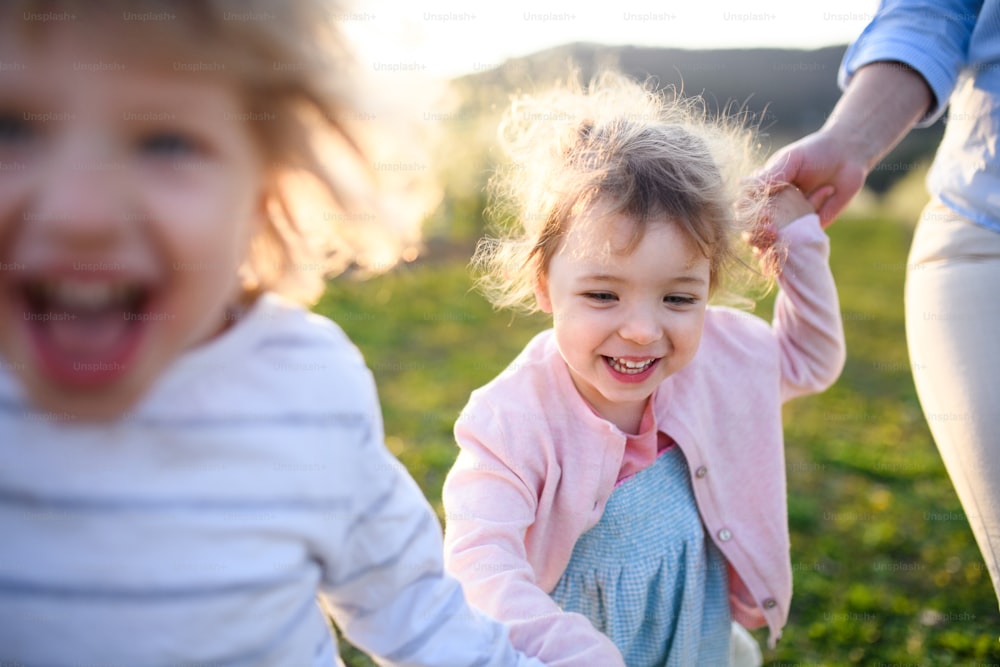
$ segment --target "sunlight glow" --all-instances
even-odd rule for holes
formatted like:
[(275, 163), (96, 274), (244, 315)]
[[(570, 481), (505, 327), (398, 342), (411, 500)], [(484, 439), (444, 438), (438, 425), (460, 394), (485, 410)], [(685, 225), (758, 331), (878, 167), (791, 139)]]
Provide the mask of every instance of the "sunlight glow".
[(852, 41), (874, 15), (878, 0), (849, 0), (791, 3), (780, 0), (761, 0), (749, 3), (736, 0), (703, 0), (695, 3), (665, 2), (654, 5), (645, 0), (625, 0), (603, 3), (583, 3), (560, 0), (542, 3), (530, 0), (506, 0), (502, 2), (481, 3), (452, 0), (373, 0), (357, 3), (356, 9), (341, 15), (346, 31), (355, 39), (365, 64), (378, 73), (404, 72), (449, 77), (490, 69), (510, 58), (571, 42), (593, 42), (693, 49), (722, 48), (818, 48)]

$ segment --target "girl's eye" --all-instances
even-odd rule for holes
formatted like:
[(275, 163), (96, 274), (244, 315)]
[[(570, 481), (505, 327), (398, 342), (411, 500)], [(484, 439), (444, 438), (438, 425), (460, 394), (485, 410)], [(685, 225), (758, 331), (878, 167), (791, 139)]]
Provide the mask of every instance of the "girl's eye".
[(9, 112), (0, 112), (0, 145), (11, 145), (28, 140), (32, 137), (33, 131), (30, 123), (24, 120), (21, 114), (17, 114)]
[(585, 298), (601, 303), (606, 303), (616, 301), (617, 297), (613, 293), (605, 292), (589, 292), (584, 294)]
[(140, 150), (144, 153), (153, 157), (180, 158), (192, 156), (198, 153), (198, 145), (196, 141), (180, 133), (172, 132), (158, 132), (142, 137), (139, 143)]
[(696, 298), (692, 297), (677, 295), (669, 295), (664, 297), (664, 302), (670, 305), (693, 305), (698, 302)]

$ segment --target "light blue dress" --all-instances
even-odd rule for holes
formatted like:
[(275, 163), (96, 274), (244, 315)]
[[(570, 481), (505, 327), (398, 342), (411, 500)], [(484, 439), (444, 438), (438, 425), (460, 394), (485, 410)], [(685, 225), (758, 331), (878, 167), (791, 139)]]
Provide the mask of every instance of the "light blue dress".
[(619, 483), (610, 497), (601, 520), (577, 541), (569, 565), (550, 595), (564, 611), (581, 613), (618, 646), (628, 667), (673, 667), (728, 664), (731, 623), (728, 598), (726, 561), (703, 528), (691, 487), (687, 463), (679, 447), (675, 445), (660, 453), (653, 464)]

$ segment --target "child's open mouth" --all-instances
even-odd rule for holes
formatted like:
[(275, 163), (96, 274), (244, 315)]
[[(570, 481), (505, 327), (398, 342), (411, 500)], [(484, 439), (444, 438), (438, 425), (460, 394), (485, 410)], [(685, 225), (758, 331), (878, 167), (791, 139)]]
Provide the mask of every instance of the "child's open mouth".
[(660, 358), (630, 359), (606, 356), (604, 358), (614, 377), (625, 382), (640, 382), (644, 380), (649, 376)]
[(151, 291), (148, 286), (128, 281), (107, 279), (49, 278), (29, 280), (23, 283), (21, 291), (25, 307), (23, 316), (43, 372), (54, 382), (80, 387), (94, 387), (114, 381), (127, 371), (150, 319), (147, 312)]

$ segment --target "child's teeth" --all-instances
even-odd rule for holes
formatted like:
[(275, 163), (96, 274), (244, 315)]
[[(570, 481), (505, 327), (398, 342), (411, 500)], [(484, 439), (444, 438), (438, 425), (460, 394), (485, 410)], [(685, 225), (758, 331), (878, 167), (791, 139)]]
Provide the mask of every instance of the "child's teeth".
[(97, 281), (60, 281), (45, 284), (44, 290), (50, 300), (62, 307), (73, 309), (100, 310), (125, 301), (133, 293), (133, 289), (126, 284)]
[(634, 373), (643, 371), (651, 365), (655, 360), (655, 358), (638, 361), (615, 358), (611, 357), (610, 359), (614, 368), (619, 372), (626, 373)]
[(57, 286), (57, 298), (62, 304), (73, 307), (98, 308), (107, 306), (113, 298), (113, 289), (111, 284), (99, 282), (63, 282)]

